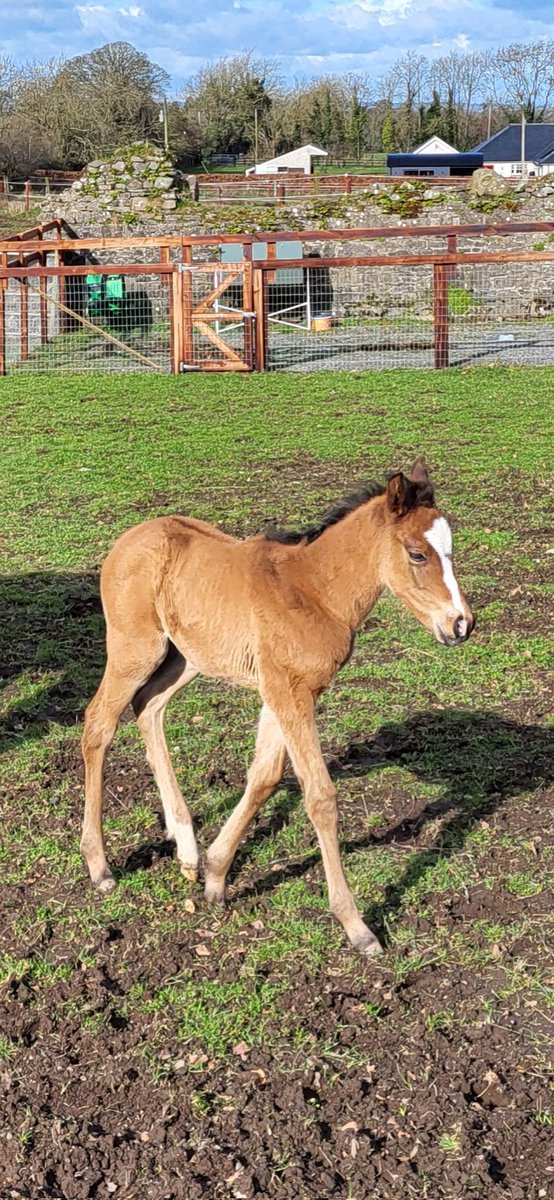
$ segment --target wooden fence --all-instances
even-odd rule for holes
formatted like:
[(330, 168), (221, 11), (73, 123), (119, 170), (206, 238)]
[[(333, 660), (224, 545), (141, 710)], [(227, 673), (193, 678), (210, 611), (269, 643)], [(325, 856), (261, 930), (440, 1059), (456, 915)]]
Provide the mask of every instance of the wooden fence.
[(469, 178), (460, 176), (437, 177), (427, 176), (418, 180), (411, 176), (390, 176), (386, 174), (318, 174), (306, 175), (294, 172), (284, 172), (279, 174), (255, 175), (241, 177), (229, 175), (200, 175), (196, 176), (197, 198), (201, 201), (245, 202), (258, 200), (270, 203), (282, 204), (300, 198), (330, 198), (349, 195), (372, 188), (376, 184), (396, 187), (405, 183), (421, 182), (427, 187), (445, 190), (465, 188), (469, 182)]
[[(554, 263), (554, 250), (489, 251), (465, 253), (459, 250), (460, 238), (522, 234), (554, 234), (554, 221), (527, 223), (484, 223), (472, 225), (304, 231), (222, 235), (80, 238), (62, 219), (0, 240), (0, 374), (6, 374), (6, 291), (11, 281), (17, 281), (20, 289), (19, 360), (29, 360), (29, 291), (40, 297), (40, 345), (49, 342), (47, 310), (50, 303), (86, 327), (95, 327), (66, 303), (68, 281), (92, 273), (99, 276), (118, 275), (154, 280), (168, 296), (168, 331), (171, 369), (174, 374), (189, 370), (214, 371), (263, 371), (269, 366), (269, 324), (268, 285), (275, 282), (276, 272), (318, 272), (362, 269), (426, 267), (432, 270), (434, 365), (438, 370), (449, 365), (449, 285), (457, 268), (471, 264)], [(367, 242), (421, 237), (443, 239), (445, 248), (432, 254), (344, 254), (303, 258), (276, 258), (277, 242)], [(225, 265), (219, 257), (219, 246), (232, 243), (243, 246), (242, 261)], [(242, 345), (230, 345), (219, 328), (227, 322), (243, 330)], [(241, 305), (227, 309), (220, 303), (228, 288), (235, 287), (240, 279)], [(195, 357), (195, 336), (201, 334), (207, 348), (201, 358)], [(253, 245), (267, 244), (267, 258), (253, 260)], [(101, 334), (125, 349), (125, 341), (106, 330)], [(56, 299), (47, 292), (48, 280), (58, 280)], [(130, 348), (129, 353), (155, 367), (145, 355)], [(125, 251), (129, 261), (117, 262), (111, 256)], [(68, 263), (68, 255), (81, 257), (81, 261)]]

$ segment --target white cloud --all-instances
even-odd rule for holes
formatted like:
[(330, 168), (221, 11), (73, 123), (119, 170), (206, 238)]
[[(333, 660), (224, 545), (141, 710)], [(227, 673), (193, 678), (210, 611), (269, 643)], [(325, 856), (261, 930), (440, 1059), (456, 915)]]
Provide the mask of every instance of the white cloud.
[(3, 33), (3, 52), (17, 60), (45, 59), (59, 52), (60, 44), (68, 56), (85, 53), (107, 41), (129, 39), (152, 59), (173, 74), (176, 89), (205, 62), (252, 48), (256, 54), (278, 58), (284, 79), (360, 69), (377, 79), (384, 74), (401, 54), (409, 50), (433, 57), (453, 50), (486, 49), (512, 42), (554, 37), (554, 9), (550, 0), (210, 0), (209, 4), (183, 4), (183, 0), (53, 0), (41, 6), (34, 0), (19, 0), (17, 30), (13, 24), (12, 0), (0, 0), (0, 23)]
[(405, 20), (413, 5), (413, 0), (358, 0), (358, 7), (364, 11), (375, 16), (379, 25), (382, 27), (395, 24), (396, 22)]

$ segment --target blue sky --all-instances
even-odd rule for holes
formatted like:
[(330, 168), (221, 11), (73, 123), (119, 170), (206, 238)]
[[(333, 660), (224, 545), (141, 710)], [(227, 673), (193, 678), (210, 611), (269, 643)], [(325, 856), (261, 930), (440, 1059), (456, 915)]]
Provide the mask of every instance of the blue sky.
[(545, 0), (340, 0), (185, 0), (48, 0), (48, 4), (22, 0), (16, 7), (17, 23), (12, 5), (0, 0), (1, 52), (19, 60), (82, 53), (111, 40), (130, 41), (171, 74), (176, 92), (185, 78), (196, 71), (203, 62), (247, 49), (278, 59), (285, 81), (327, 72), (366, 71), (377, 79), (408, 48), (433, 57), (455, 50), (483, 49), (515, 41), (530, 41), (541, 37), (554, 38), (554, 7)]

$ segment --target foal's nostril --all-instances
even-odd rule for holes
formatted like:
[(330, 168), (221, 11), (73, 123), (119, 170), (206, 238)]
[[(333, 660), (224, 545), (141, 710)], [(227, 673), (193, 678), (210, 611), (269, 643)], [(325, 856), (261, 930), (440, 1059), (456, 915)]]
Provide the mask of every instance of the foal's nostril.
[(454, 624), (454, 634), (457, 640), (461, 640), (468, 636), (470, 630), (468, 621), (465, 618), (459, 617)]

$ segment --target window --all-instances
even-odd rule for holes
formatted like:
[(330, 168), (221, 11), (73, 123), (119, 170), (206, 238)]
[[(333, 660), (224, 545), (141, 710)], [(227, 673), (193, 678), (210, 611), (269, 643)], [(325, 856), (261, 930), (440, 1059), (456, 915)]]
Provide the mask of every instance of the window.
[(520, 162), (511, 165), (511, 172), (513, 175), (522, 174), (522, 163)]

